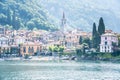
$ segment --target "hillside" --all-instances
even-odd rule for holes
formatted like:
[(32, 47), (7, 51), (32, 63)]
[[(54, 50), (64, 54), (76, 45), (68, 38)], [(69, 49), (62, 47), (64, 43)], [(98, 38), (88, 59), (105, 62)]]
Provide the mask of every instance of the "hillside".
[(98, 26), (98, 21), (100, 17), (103, 17), (105, 24), (107, 29), (111, 29), (114, 31), (119, 32), (120, 26), (119, 28), (120, 22), (120, 4), (119, 6), (120, 1), (118, 0), (0, 0), (0, 25), (6, 25), (10, 28), (17, 29), (23, 29), (21, 28), (30, 29), (36, 28), (39, 29), (50, 30), (54, 30), (60, 27), (60, 21), (62, 17), (62, 13), (64, 12), (66, 16), (68, 26), (72, 27), (73, 28), (79, 28), (87, 31), (91, 31), (93, 22), (97, 22), (96, 23)]
[(47, 11), (46, 9), (45, 11), (45, 9), (41, 7), (41, 5), (36, 3), (36, 2), (33, 1), (35, 0), (0, 0), (0, 25), (4, 25), (2, 26), (6, 25), (9, 27), (7, 28), (17, 29), (15, 30), (20, 29), (34, 29), (34, 28), (46, 30), (53, 30), (55, 29), (54, 25), (50, 23), (49, 15)]
[(67, 20), (67, 22), (71, 27), (75, 28), (77, 28), (75, 27), (80, 28), (84, 30), (91, 31), (92, 26), (93, 22), (96, 22), (98, 25), (98, 21), (100, 17), (103, 17), (105, 24), (107, 29), (111, 29), (117, 32), (120, 32), (119, 29), (120, 29), (119, 24), (120, 26), (120, 11), (119, 13), (120, 9), (120, 1), (118, 0), (40, 0), (36, 0), (39, 2), (37, 3), (42, 3), (42, 6), (48, 10), (54, 18), (57, 24), (61, 23), (60, 22), (60, 21), (62, 14), (63, 10), (65, 12)]

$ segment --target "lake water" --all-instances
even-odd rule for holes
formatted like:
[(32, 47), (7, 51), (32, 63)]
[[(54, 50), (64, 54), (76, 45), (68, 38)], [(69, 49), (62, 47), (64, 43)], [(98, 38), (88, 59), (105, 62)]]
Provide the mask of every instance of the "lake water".
[(120, 80), (120, 64), (116, 63), (98, 62), (83, 62), (65, 61), (48, 61), (50, 62), (44, 61), (46, 62), (38, 61), (0, 61), (0, 80)]

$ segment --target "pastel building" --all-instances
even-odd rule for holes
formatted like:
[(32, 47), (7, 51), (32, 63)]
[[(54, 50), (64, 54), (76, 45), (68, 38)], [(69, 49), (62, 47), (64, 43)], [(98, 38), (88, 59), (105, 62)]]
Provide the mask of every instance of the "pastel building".
[(111, 32), (108, 32), (102, 35), (101, 36), (101, 41), (100, 48), (100, 52), (107, 52), (109, 53), (113, 52), (113, 43), (116, 43), (118, 46), (118, 38), (116, 34), (115, 36), (115, 34)]
[(9, 43), (9, 38), (5, 36), (1, 36), (0, 39), (0, 54), (3, 53), (9, 52), (10, 48)]
[(15, 44), (20, 45), (18, 44), (22, 44), (26, 42), (26, 38), (25, 37), (17, 36), (15, 37), (14, 38)]
[(31, 42), (27, 42), (20, 45), (20, 51), (22, 56), (23, 56), (27, 54), (32, 56), (33, 55), (36, 53), (41, 52), (42, 48), (42, 44), (40, 43)]

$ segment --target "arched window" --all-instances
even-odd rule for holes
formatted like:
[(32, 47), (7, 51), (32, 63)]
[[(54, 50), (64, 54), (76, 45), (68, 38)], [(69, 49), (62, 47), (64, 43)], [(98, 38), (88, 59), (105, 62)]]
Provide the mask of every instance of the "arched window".
[(106, 51), (106, 47), (105, 45), (105, 49)]
[(107, 45), (107, 42), (105, 42), (105, 45)]

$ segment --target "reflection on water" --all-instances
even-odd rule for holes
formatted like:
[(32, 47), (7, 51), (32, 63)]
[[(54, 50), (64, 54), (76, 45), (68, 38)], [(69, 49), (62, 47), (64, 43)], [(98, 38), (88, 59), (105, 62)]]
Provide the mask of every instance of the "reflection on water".
[(92, 62), (81, 62), (63, 61), (58, 62), (56, 61), (45, 62), (35, 61), (1, 61), (0, 64), (0, 80), (119, 80), (120, 78), (120, 64), (114, 63), (108, 63), (102, 62), (98, 63)]

